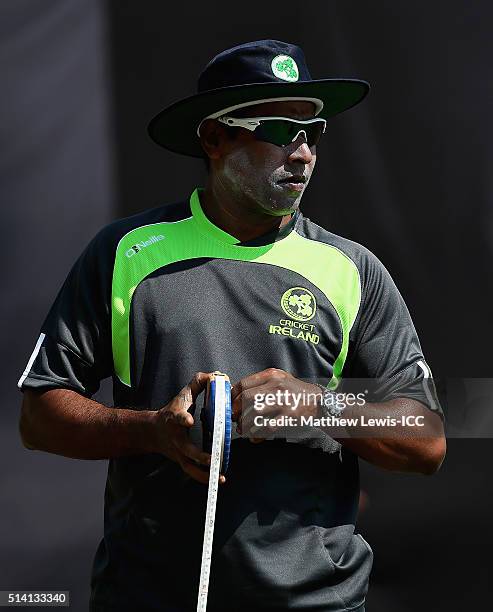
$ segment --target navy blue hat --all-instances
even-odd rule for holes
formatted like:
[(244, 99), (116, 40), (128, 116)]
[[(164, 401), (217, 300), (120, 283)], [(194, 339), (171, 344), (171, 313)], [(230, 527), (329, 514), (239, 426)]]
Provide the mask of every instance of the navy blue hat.
[(148, 127), (149, 134), (156, 143), (174, 152), (196, 157), (204, 157), (198, 134), (200, 123), (207, 118), (215, 118), (242, 107), (263, 102), (285, 100), (300, 100), (314, 102), (317, 116), (326, 119), (354, 106), (364, 99), (369, 90), (369, 84), (364, 80), (338, 78), (315, 80), (311, 78), (303, 52), (299, 46), (275, 40), (262, 40), (246, 43), (223, 51), (210, 61), (199, 76), (197, 94), (179, 101), (166, 108), (153, 118)]

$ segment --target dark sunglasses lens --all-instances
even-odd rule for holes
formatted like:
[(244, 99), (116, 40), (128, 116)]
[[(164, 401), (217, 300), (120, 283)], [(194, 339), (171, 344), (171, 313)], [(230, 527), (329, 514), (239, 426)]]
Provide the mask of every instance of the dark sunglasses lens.
[(280, 146), (287, 144), (290, 140), (290, 131), (292, 123), (281, 120), (272, 120), (263, 122), (255, 129), (254, 134), (256, 139)]
[(317, 144), (323, 132), (323, 122), (316, 122), (304, 125), (284, 120), (263, 121), (260, 126), (256, 128), (254, 133), (256, 138), (260, 140), (281, 146), (289, 145), (301, 131), (305, 132), (308, 145), (313, 146)]
[(319, 141), (321, 137), (324, 132), (324, 122), (317, 122), (310, 125), (307, 134), (307, 139), (309, 147), (316, 145)]

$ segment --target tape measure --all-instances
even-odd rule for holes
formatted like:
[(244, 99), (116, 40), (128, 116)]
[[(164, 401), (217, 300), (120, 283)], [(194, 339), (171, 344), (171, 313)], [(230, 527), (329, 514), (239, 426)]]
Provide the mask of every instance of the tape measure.
[(219, 475), (226, 472), (229, 462), (231, 439), (231, 387), (228, 375), (215, 371), (211, 376), (206, 389), (204, 405), (201, 414), (201, 418), (203, 430), (203, 447), (211, 456), (205, 524), (197, 608), (197, 612), (206, 612), (212, 553), (213, 538), (217, 500)]

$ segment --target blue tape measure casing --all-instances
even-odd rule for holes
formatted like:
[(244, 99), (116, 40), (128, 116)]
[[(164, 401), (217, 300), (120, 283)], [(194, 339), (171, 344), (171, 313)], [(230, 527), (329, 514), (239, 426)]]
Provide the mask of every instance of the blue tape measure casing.
[[(216, 381), (215, 374), (207, 384), (204, 400), (204, 404), (200, 416), (202, 422), (203, 434), (203, 450), (208, 453), (212, 453), (212, 445), (216, 404), (218, 400), (216, 392)], [(230, 455), (232, 425), (231, 414), (231, 383), (226, 375), (224, 380), (225, 389), (225, 432), (222, 459), (220, 471), (225, 474), (228, 468)]]

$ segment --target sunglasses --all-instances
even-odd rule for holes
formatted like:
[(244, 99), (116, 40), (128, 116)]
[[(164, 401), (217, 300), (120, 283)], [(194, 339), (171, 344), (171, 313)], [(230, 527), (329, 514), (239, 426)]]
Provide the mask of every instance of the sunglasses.
[(298, 138), (299, 134), (303, 134), (309, 147), (316, 145), (320, 139), (321, 135), (325, 132), (326, 120), (321, 118), (317, 118), (306, 120), (300, 120), (284, 117), (276, 117), (272, 116), (266, 117), (238, 118), (227, 116), (217, 117), (218, 121), (230, 127), (241, 127), (253, 132), (255, 139), (280, 146), (286, 146), (293, 142)]

